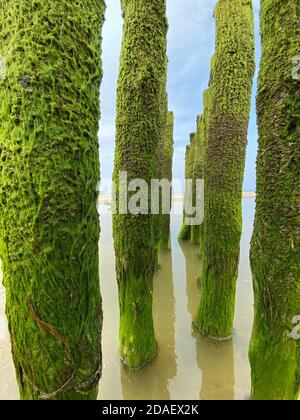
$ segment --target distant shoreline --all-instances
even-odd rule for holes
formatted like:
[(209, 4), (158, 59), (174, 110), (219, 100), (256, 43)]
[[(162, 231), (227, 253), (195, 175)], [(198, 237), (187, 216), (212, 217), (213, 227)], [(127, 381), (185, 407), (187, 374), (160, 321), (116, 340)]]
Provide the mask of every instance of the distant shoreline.
[[(111, 205), (111, 195), (100, 195), (99, 200), (99, 204), (106, 205)], [(172, 202), (179, 202), (183, 201), (184, 195), (181, 193), (174, 193), (172, 197)], [(254, 192), (243, 192), (243, 199), (252, 199), (252, 200), (256, 198), (256, 193)]]

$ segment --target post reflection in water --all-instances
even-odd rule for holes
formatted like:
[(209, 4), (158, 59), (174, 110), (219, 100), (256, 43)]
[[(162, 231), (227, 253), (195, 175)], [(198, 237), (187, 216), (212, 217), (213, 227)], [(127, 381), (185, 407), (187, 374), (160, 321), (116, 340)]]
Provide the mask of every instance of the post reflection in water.
[[(202, 373), (202, 383), (199, 398), (201, 400), (234, 400), (234, 388), (235, 384), (234, 377), (234, 355), (233, 342), (218, 342), (203, 336), (198, 332), (196, 327), (192, 325), (192, 334), (196, 341), (197, 361), (198, 366)], [(186, 260), (186, 278), (187, 304), (187, 308), (191, 316), (191, 323), (196, 311), (202, 286), (198, 283), (200, 262), (199, 251), (199, 247), (183, 241), (180, 245)]]
[(158, 343), (158, 352), (156, 358), (144, 368), (138, 371), (132, 371), (123, 366), (121, 369), (121, 379), (124, 399), (129, 400), (134, 399), (138, 400), (141, 399), (158, 400), (156, 399), (169, 400), (171, 397), (169, 387), (170, 380), (176, 377), (177, 369), (175, 351), (175, 300), (173, 283), (172, 262), (172, 256), (171, 252), (165, 251), (160, 253), (159, 258), (160, 269), (156, 273), (154, 278), (153, 311), (156, 335)]
[(220, 342), (212, 340), (199, 334), (194, 326), (194, 335), (196, 336), (197, 356), (198, 367), (202, 370), (202, 383), (199, 398), (201, 400), (234, 400), (235, 396), (234, 387), (235, 387), (234, 370), (234, 349), (232, 340), (225, 342)]

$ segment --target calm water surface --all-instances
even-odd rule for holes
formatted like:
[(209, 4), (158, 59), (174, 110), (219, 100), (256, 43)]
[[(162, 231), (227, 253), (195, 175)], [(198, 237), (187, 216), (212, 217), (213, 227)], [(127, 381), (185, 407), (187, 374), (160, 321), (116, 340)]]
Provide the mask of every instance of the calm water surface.
[[(154, 361), (138, 372), (133, 372), (121, 366), (118, 347), (118, 306), (112, 237), (111, 217), (108, 207), (101, 207), (101, 232), (100, 251), (101, 288), (103, 300), (104, 321), (103, 330), (103, 374), (100, 385), (99, 398), (104, 400), (117, 399), (203, 399), (207, 400), (222, 399), (248, 399), (250, 392), (250, 368), (247, 355), (253, 319), (253, 297), (249, 259), (249, 249), (252, 230), (255, 205), (254, 200), (244, 200), (243, 205), (244, 220), (243, 225), (243, 236), (241, 246), (241, 259), (237, 295), (234, 338), (232, 342), (224, 343), (217, 343), (199, 335), (192, 324), (192, 318), (195, 313), (199, 299), (199, 289), (197, 283), (200, 261), (197, 247), (184, 243), (178, 243), (177, 238), (183, 217), (173, 214), (171, 223), (172, 239), (172, 251), (160, 254), (160, 269), (154, 277), (154, 315), (158, 348), (158, 354)], [(0, 285), (0, 399), (18, 399), (18, 393), (10, 351), (9, 340), (4, 312), (5, 298), (4, 288)], [(174, 206), (182, 206), (179, 202)]]

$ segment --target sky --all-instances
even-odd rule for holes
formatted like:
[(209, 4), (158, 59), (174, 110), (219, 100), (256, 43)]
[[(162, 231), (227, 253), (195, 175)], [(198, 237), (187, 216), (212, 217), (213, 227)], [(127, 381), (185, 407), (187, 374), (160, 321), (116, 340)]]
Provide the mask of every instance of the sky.
[[(168, 80), (167, 89), (169, 97), (169, 110), (173, 111), (175, 115), (173, 178), (184, 179), (185, 158), (185, 148), (189, 141), (189, 134), (195, 131), (197, 115), (202, 114), (202, 94), (208, 85), (210, 70), (210, 61), (215, 49), (215, 21), (213, 17), (213, 11), (217, 0), (167, 0), (167, 14), (169, 22), (168, 41)], [(115, 133), (116, 93), (122, 32), (122, 19), (120, 5), (120, 0), (106, 0), (106, 18), (103, 30), (102, 56), (104, 73), (100, 92), (101, 108), (101, 117), (99, 134), (100, 146), (101, 176), (102, 181), (101, 192), (105, 194), (112, 176), (114, 155)], [(255, 100), (257, 86), (256, 82), (259, 67), (260, 55), (259, 16), (259, 0), (253, 0), (255, 21), (256, 53), (256, 72), (254, 81), (249, 131), (244, 187), (244, 191), (255, 191), (255, 172), (257, 148), (257, 128), (256, 123)]]

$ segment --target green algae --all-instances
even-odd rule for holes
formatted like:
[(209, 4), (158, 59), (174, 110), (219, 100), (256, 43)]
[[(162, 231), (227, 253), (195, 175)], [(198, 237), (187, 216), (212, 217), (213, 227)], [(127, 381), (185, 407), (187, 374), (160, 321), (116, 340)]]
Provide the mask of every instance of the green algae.
[(300, 314), (300, 149), (299, 145), (300, 129), (300, 98), (299, 79), (293, 78), (293, 58), (299, 54), (300, 35), (299, 24), (299, 6), (296, 1), (262, 0), (261, 7), (262, 58), (260, 69), (257, 102), (257, 110), (259, 133), (259, 148), (257, 166), (257, 201), (254, 232), (251, 247), (251, 263), (254, 283), (255, 303), (255, 318), (249, 354), (252, 371), (252, 400), (293, 400), (298, 398), (300, 387), (300, 341), (290, 336), (293, 326), (293, 319)]
[[(204, 118), (201, 114), (197, 119), (197, 127), (196, 132), (190, 135), (190, 144), (186, 147), (185, 162), (185, 180), (192, 180), (192, 203), (193, 207), (197, 207), (198, 212), (200, 209), (200, 200), (204, 197), (198, 197), (197, 185), (196, 180), (203, 180), (203, 168), (204, 134)], [(198, 224), (191, 225), (185, 222), (187, 217), (191, 218), (195, 217), (195, 214), (186, 215), (184, 209), (183, 218), (183, 223), (177, 240), (189, 241), (195, 245), (200, 245), (202, 225)], [(185, 209), (187, 208), (187, 201), (189, 198), (187, 194), (187, 185), (184, 199)]]
[(252, 2), (240, 0), (219, 0), (215, 10), (217, 28), (216, 51), (212, 61), (212, 71), (207, 101), (208, 123), (205, 128), (204, 155), (205, 207), (204, 229), (200, 252), (202, 257), (201, 292), (199, 308), (195, 318), (195, 322), (202, 334), (221, 339), (231, 338), (234, 313), (236, 284), (238, 269), (240, 240), (242, 228), (242, 217), (241, 210), (243, 177), (244, 171), (251, 92), (254, 69), (254, 32)]
[[(207, 88), (203, 93), (203, 113), (202, 117), (203, 131), (202, 156), (202, 174), (203, 180), (205, 177), (205, 171), (206, 151), (208, 139), (209, 125), (209, 115), (211, 107), (210, 94), (210, 88)], [(205, 221), (205, 216), (204, 220), (200, 227), (199, 237), (199, 241), (200, 249), (199, 247), (200, 264), (199, 275), (198, 280), (201, 284), (201, 276), (203, 273), (203, 264), (202, 266), (204, 255), (204, 243)], [(210, 86), (212, 85), (213, 77), (214, 59), (214, 55), (211, 61)], [(205, 195), (205, 188), (204, 193)]]
[[(172, 179), (172, 169), (174, 148), (173, 147), (174, 116), (173, 112), (168, 111), (167, 118), (165, 133), (165, 139), (163, 148), (162, 153), (164, 157), (162, 166), (161, 179), (168, 180), (171, 185)], [(170, 213), (168, 214), (162, 214), (161, 216), (160, 239), (159, 237), (158, 249), (161, 251), (170, 250)], [(170, 210), (171, 212), (172, 193), (172, 189), (170, 192), (171, 201), (170, 204)]]
[[(200, 207), (199, 199), (203, 200), (203, 197), (197, 197), (196, 180), (200, 180), (203, 179), (203, 159), (204, 137), (204, 119), (203, 115), (199, 115), (197, 119), (197, 129), (195, 139), (195, 145), (193, 169), (192, 177), (193, 181), (193, 194), (192, 192), (193, 205)], [(202, 224), (196, 224), (191, 226), (191, 243), (195, 245), (200, 245)]]
[(47, 2), (36, 0), (29, 2), (1, 1), (0, 36), (0, 54), (6, 60), (6, 77), (0, 81), (0, 250), (7, 303), (6, 309), (12, 346), (12, 352), (21, 399), (95, 399), (101, 374), (101, 344), (102, 314), (99, 284), (98, 260), (99, 219), (96, 207), (99, 176), (98, 136), (100, 82), (102, 77), (99, 32), (103, 23), (105, 6), (103, 1)]
[[(195, 141), (196, 133), (190, 133), (190, 143), (186, 146), (185, 161), (185, 177), (186, 181), (193, 179), (194, 163)], [(191, 237), (191, 225), (186, 223), (186, 218), (193, 215), (187, 215), (185, 211), (186, 203), (188, 199), (187, 194), (187, 185), (185, 191), (184, 201), (183, 222), (181, 229), (178, 236), (178, 240), (188, 241)]]
[[(124, 19), (123, 34), (117, 95), (116, 141), (114, 179), (116, 190), (117, 210), (120, 199), (119, 171), (127, 171), (128, 183), (133, 179), (141, 178), (151, 185), (151, 180), (156, 178), (158, 173), (157, 155), (165, 126), (164, 121), (165, 108), (163, 99), (166, 91), (166, 37), (167, 33), (166, 4), (165, 0), (122, 0), (122, 7)], [(157, 237), (155, 229), (156, 215), (136, 215), (119, 213), (113, 216), (113, 228), (117, 278), (119, 288), (120, 328), (119, 332), (121, 352), (121, 357), (130, 368), (138, 368), (142, 366), (154, 356), (156, 349), (152, 315), (152, 299), (153, 279), (157, 256)], [(149, 192), (149, 204), (151, 198)]]
[[(165, 145), (166, 144), (168, 109), (168, 95), (166, 90), (162, 92), (161, 103), (161, 131), (160, 140), (158, 144), (156, 159), (157, 164), (157, 168), (156, 179), (160, 181), (164, 178), (164, 173), (166, 164)], [(158, 257), (158, 253), (160, 249), (160, 241), (162, 229), (163, 221), (163, 210), (162, 206), (163, 194), (162, 188), (160, 186), (158, 193), (158, 197), (153, 198), (158, 201), (158, 214), (154, 216), (155, 220), (153, 226), (156, 245), (156, 269), (159, 269)], [(167, 74), (165, 74), (165, 78), (162, 85), (164, 87), (166, 86), (167, 78)], [(153, 205), (153, 203), (150, 204)]]

